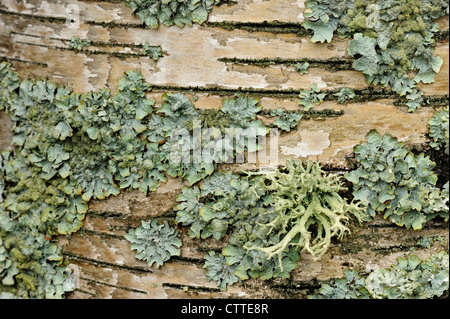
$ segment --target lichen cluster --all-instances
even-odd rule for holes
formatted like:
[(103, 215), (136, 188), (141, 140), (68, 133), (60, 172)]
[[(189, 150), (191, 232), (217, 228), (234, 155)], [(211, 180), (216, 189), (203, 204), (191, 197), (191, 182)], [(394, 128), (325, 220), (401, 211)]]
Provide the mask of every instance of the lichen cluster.
[(214, 5), (220, 4), (220, 0), (124, 0), (125, 4), (139, 17), (143, 24), (149, 27), (155, 28), (159, 27), (159, 23), (169, 26), (175, 25), (179, 27), (190, 26), (194, 23), (203, 24), (206, 20)]
[(368, 203), (367, 216), (369, 220), (377, 213), (383, 214), (387, 218), (398, 225), (417, 230), (422, 229), (426, 222), (439, 216), (448, 221), (449, 216), (448, 197), (448, 182), (443, 189), (436, 188), (437, 175), (432, 172), (436, 164), (423, 154), (416, 156), (405, 148), (403, 144), (388, 134), (382, 136), (373, 130), (366, 135), (367, 142), (362, 142), (354, 147), (354, 151), (358, 165), (357, 169), (345, 174), (345, 178), (353, 184), (353, 194), (356, 199)]
[(397, 264), (388, 269), (379, 269), (362, 276), (356, 271), (346, 270), (344, 278), (334, 280), (328, 283), (322, 285), (317, 295), (311, 296), (311, 299), (431, 299), (442, 296), (449, 288), (449, 255), (444, 252), (440, 252), (433, 255), (427, 259), (423, 260), (414, 255), (404, 258), (399, 258)]
[[(0, 110), (5, 110), (12, 119), (14, 153), (2, 152), (0, 158), (0, 212), (2, 221), (9, 221), (13, 226), (2, 224), (1, 240), (4, 244), (4, 267), (13, 267), (11, 251), (14, 247), (6, 238), (19, 229), (41, 244), (33, 246), (37, 252), (27, 250), (26, 256), (42, 255), (39, 251), (50, 245), (51, 237), (59, 235), (69, 235), (80, 229), (91, 199), (102, 199), (119, 194), (122, 189), (138, 189), (146, 194), (157, 189), (169, 176), (182, 178), (193, 184), (213, 173), (219, 163), (231, 161), (247, 152), (259, 150), (258, 137), (266, 135), (268, 130), (255, 115), (261, 110), (257, 99), (240, 96), (224, 100), (221, 108), (216, 110), (198, 110), (184, 94), (164, 93), (162, 105), (156, 106), (154, 100), (147, 99), (146, 94), (151, 88), (138, 71), (129, 71), (119, 81), (117, 94), (112, 94), (105, 89), (85, 94), (75, 93), (69, 88), (44, 80), (20, 80), (7, 63), (1, 63), (0, 68)], [(13, 279), (22, 277), (22, 272), (33, 271), (19, 264), (13, 271), (1, 270), (2, 277), (9, 276), (0, 288), (25, 296), (20, 281)], [(193, 160), (199, 148), (203, 157)], [(39, 287), (39, 293), (27, 296), (44, 297)], [(28, 263), (28, 259), (22, 257), (18, 260)], [(245, 134), (245, 130), (251, 130), (253, 134)], [(44, 264), (46, 258), (37, 260)]]
[(205, 256), (208, 277), (217, 281), (222, 290), (234, 282), (259, 277), (264, 280), (274, 277), (288, 278), (290, 272), (297, 267), (300, 251), (306, 251), (318, 258), (326, 252), (333, 238), (340, 238), (350, 230), (346, 226), (352, 216), (359, 220), (364, 216), (365, 207), (356, 203), (349, 203), (338, 194), (346, 189), (342, 184), (341, 177), (331, 174), (325, 174), (318, 163), (309, 162), (305, 165), (300, 161), (288, 161), (285, 167), (272, 172), (265, 172), (259, 175), (250, 173), (246, 176), (239, 176), (230, 172), (218, 172), (205, 179), (201, 185), (190, 188), (184, 188), (177, 200), (181, 203), (174, 207), (177, 212), (176, 220), (184, 226), (190, 227), (190, 237), (203, 238), (213, 237), (218, 241), (228, 234), (228, 245), (223, 250), (221, 256), (211, 252)]
[(437, 150), (443, 149), (446, 155), (449, 155), (449, 108), (448, 106), (441, 111), (435, 113), (435, 115), (428, 120), (429, 135), (431, 139), (430, 144), (431, 147)]
[(180, 233), (176, 230), (168, 225), (167, 220), (160, 224), (156, 219), (151, 221), (142, 221), (140, 226), (129, 230), (125, 237), (130, 243), (130, 248), (137, 251), (136, 258), (140, 260), (145, 260), (150, 268), (154, 264), (158, 267), (162, 266), (163, 264), (173, 256), (179, 256), (181, 252), (180, 247), (182, 244), (180, 237)]
[[(396, 0), (384, 1), (372, 0), (368, 1), (358, 0), (307, 0), (306, 4), (307, 8), (303, 25), (306, 29), (312, 30), (313, 34), (311, 38), (312, 42), (331, 42), (335, 33), (341, 37), (349, 38), (347, 52), (354, 57), (353, 68), (364, 73), (367, 83), (385, 87), (390, 86), (395, 93), (406, 98), (409, 111), (413, 111), (420, 107), (423, 102), (423, 92), (416, 87), (417, 83), (432, 83), (443, 62), (442, 58), (433, 55), (434, 47), (433, 35), (439, 30), (439, 24), (434, 21), (449, 12), (449, 0)], [(410, 72), (416, 73), (411, 79)]]

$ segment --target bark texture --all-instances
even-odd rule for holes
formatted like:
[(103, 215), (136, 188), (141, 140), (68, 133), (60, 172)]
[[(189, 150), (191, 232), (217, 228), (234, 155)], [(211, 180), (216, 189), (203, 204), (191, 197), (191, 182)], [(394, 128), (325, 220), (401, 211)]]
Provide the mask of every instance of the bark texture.
[[(419, 150), (425, 148), (427, 141), (427, 120), (448, 103), (449, 68), (448, 16), (439, 20), (444, 35), (436, 44), (435, 54), (443, 57), (444, 63), (433, 84), (419, 85), (424, 94), (442, 102), (408, 113), (406, 107), (394, 105), (394, 97), (369, 89), (362, 73), (351, 70), (346, 40), (335, 38), (331, 44), (312, 43), (307, 36), (298, 36), (296, 27), (303, 20), (304, 0), (240, 0), (215, 7), (205, 25), (181, 28), (160, 26), (157, 30), (143, 28), (140, 21), (122, 1), (95, 0), (0, 0), (0, 59), (10, 62), (22, 78), (44, 78), (73, 87), (74, 91), (82, 93), (107, 87), (116, 92), (118, 79), (128, 70), (139, 69), (154, 89), (149, 96), (160, 100), (162, 92), (182, 92), (197, 97), (196, 108), (219, 108), (222, 98), (243, 92), (258, 96), (263, 109), (270, 110), (281, 106), (287, 109), (297, 109), (298, 93), (315, 82), (320, 89), (332, 90), (347, 86), (358, 91), (360, 102), (343, 105), (328, 100), (313, 109), (343, 111), (343, 115), (336, 117), (321, 116), (302, 120), (298, 129), (280, 137), (279, 157), (281, 164), (288, 158), (306, 158), (320, 161), (330, 171), (344, 171), (353, 168), (352, 154), (353, 146), (359, 143), (372, 128), (383, 134), (387, 132)], [(71, 266), (79, 275), (78, 289), (68, 298), (303, 298), (318, 290), (320, 282), (342, 276), (345, 269), (352, 268), (364, 273), (380, 267), (388, 267), (413, 248), (418, 256), (425, 258), (443, 248), (437, 242), (429, 249), (416, 244), (422, 236), (443, 236), (448, 247), (448, 223), (439, 220), (430, 222), (422, 231), (405, 230), (378, 216), (373, 222), (361, 225), (351, 225), (352, 232), (341, 241), (336, 241), (320, 260), (313, 260), (307, 253), (303, 254), (299, 266), (288, 280), (249, 280), (220, 292), (214, 282), (207, 282), (203, 265), (203, 255), (209, 250), (222, 248), (225, 244), (211, 240), (192, 240), (182, 228), (182, 256), (172, 259), (159, 269), (147, 267), (146, 263), (135, 259), (124, 236), (130, 227), (137, 227), (142, 219), (158, 216), (175, 223), (175, 215), (172, 208), (183, 185), (182, 180), (172, 179), (148, 196), (134, 191), (126, 191), (118, 196), (102, 201), (92, 201), (82, 229), (69, 238), (61, 238), (64, 254), (69, 258)], [(0, 149), (11, 149), (11, 124), (7, 115), (0, 111)], [(141, 55), (139, 45), (146, 43), (162, 47), (163, 57), (156, 61)], [(92, 45), (79, 53), (70, 49), (69, 43), (72, 36), (91, 39)], [(303, 59), (315, 62), (306, 75), (299, 75), (291, 63)], [(229, 167), (234, 170), (258, 168), (258, 164), (236, 164)]]

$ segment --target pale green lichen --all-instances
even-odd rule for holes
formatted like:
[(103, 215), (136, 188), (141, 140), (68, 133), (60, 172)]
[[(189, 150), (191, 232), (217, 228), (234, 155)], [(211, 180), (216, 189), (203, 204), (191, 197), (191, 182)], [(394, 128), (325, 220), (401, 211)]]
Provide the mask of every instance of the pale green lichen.
[(430, 146), (433, 148), (438, 150), (443, 149), (445, 154), (449, 155), (449, 108), (448, 106), (440, 112), (436, 112), (435, 114), (428, 122), (429, 135), (431, 139)]
[(380, 213), (398, 225), (419, 230), (430, 220), (439, 216), (448, 221), (448, 191), (436, 187), (437, 176), (432, 170), (436, 164), (422, 154), (416, 156), (405, 148), (397, 139), (386, 133), (383, 137), (373, 130), (366, 135), (367, 142), (362, 142), (354, 147), (354, 151), (358, 165), (357, 169), (345, 174), (345, 178), (353, 184), (353, 194), (356, 199), (368, 203), (367, 217), (369, 221), (376, 213)]
[(221, 239), (230, 231), (228, 238), (228, 245), (222, 252), (226, 259), (226, 268), (220, 270), (216, 269), (214, 278), (223, 284), (217, 274), (233, 272), (240, 280), (259, 277), (264, 280), (274, 277), (288, 278), (291, 271), (297, 267), (300, 249), (307, 251), (319, 259), (327, 250), (333, 237), (340, 238), (349, 231), (346, 225), (352, 216), (360, 219), (366, 208), (355, 203), (347, 203), (338, 193), (345, 189), (339, 176), (331, 174), (325, 174), (317, 163), (304, 164), (300, 162), (288, 161), (287, 166), (274, 171), (242, 177), (229, 172), (218, 172), (207, 178), (200, 187), (184, 188), (177, 200), (181, 203), (173, 208), (177, 211), (177, 222), (190, 227), (190, 236), (200, 238), (207, 238), (212, 236), (217, 240)]
[(272, 125), (284, 131), (289, 132), (293, 129), (295, 129), (298, 125), (303, 116), (304, 115), (296, 112), (288, 112), (284, 110), (281, 108), (277, 108), (276, 110), (272, 110), (270, 114), (272, 116), (278, 117), (272, 122)]
[(308, 62), (305, 62), (301, 63), (297, 63), (295, 66), (295, 71), (302, 75), (307, 74), (309, 73), (308, 69), (310, 65)]
[[(409, 111), (413, 111), (420, 107), (423, 102), (422, 92), (416, 88), (416, 82), (431, 83), (443, 64), (442, 58), (433, 56), (434, 46), (433, 36), (439, 29), (439, 24), (434, 21), (448, 13), (450, 2), (443, 0), (397, 0), (383, 1), (373, 0), (369, 1), (357, 0), (309, 0), (305, 2), (308, 9), (305, 14), (306, 19), (303, 24), (304, 27), (313, 31), (312, 42), (331, 42), (335, 32), (341, 37), (350, 37), (348, 44), (348, 53), (355, 58), (353, 65), (354, 69), (364, 73), (369, 84), (379, 85), (383, 87), (390, 86), (398, 95), (406, 97)], [(412, 79), (409, 74), (412, 71), (416, 73)]]
[(158, 269), (161, 266), (173, 256), (179, 256), (181, 252), (180, 248), (182, 244), (180, 237), (180, 233), (176, 230), (168, 225), (167, 221), (160, 223), (156, 220), (151, 221), (142, 221), (140, 226), (129, 230), (125, 237), (130, 243), (130, 248), (137, 251), (135, 258), (146, 261), (148, 266), (151, 267), (154, 263)]
[(308, 89), (302, 90), (299, 96), (300, 99), (298, 103), (303, 106), (303, 110), (306, 111), (310, 110), (314, 105), (318, 105), (322, 103), (324, 99), (327, 95), (327, 93), (323, 93), (317, 86), (314, 82), (310, 87), (310, 89)]
[(194, 23), (203, 24), (206, 20), (214, 5), (219, 4), (221, 0), (124, 0), (125, 4), (139, 17), (143, 24), (149, 27), (155, 28), (159, 27), (159, 23), (169, 26), (175, 25), (179, 27), (190, 26)]
[(337, 92), (333, 94), (337, 99), (337, 102), (340, 104), (346, 104), (353, 99), (356, 95), (352, 89), (345, 87), (343, 87)]
[(160, 56), (161, 58), (163, 54), (162, 52), (162, 48), (159, 46), (152, 46), (148, 43), (150, 42), (145, 42), (143, 46), (142, 53), (143, 54), (149, 56), (154, 60), (159, 60)]
[(75, 290), (75, 282), (70, 272), (64, 264), (64, 259), (59, 246), (56, 241), (52, 241), (45, 238), (43, 234), (32, 232), (28, 226), (10, 217), (9, 213), (0, 206), (0, 295), (8, 299), (12, 295), (21, 298), (61, 298), (67, 293)]
[(91, 42), (92, 43), (90, 39), (82, 40), (79, 37), (73, 36), (70, 41), (69, 46), (71, 48), (77, 51), (80, 51), (84, 49), (84, 47), (88, 47), (91, 46)]
[[(221, 108), (216, 111), (198, 110), (184, 94), (164, 93), (162, 105), (156, 106), (154, 100), (147, 99), (146, 94), (151, 88), (139, 71), (129, 71), (119, 80), (117, 93), (113, 95), (106, 89), (79, 95), (69, 88), (44, 80), (20, 80), (7, 63), (0, 63), (0, 109), (11, 115), (15, 153), (2, 152), (0, 159), (0, 206), (3, 220), (12, 223), (11, 229), (18, 229), (19, 225), (23, 231), (39, 238), (43, 236), (69, 235), (81, 228), (90, 199), (102, 199), (119, 194), (121, 189), (138, 189), (145, 193), (156, 190), (170, 176), (183, 178), (193, 184), (213, 173), (219, 163), (232, 160), (248, 151), (252, 152), (261, 148), (257, 137), (266, 135), (269, 129), (255, 116), (261, 109), (257, 99), (240, 96), (224, 100)], [(189, 138), (201, 138), (199, 146), (205, 156), (195, 161), (190, 157), (173, 160), (172, 154), (185, 156), (183, 148), (179, 154), (179, 131)], [(1, 280), (5, 277), (8, 284), (21, 276), (8, 260), (12, 258), (9, 254), (1, 258), (14, 270), (1, 272)], [(60, 270), (46, 268), (41, 275), (60, 283)], [(20, 289), (13, 290), (23, 296), (31, 296)], [(154, 260), (159, 265), (164, 258), (160, 256)], [(2, 241), (7, 236), (2, 224)], [(252, 130), (254, 134), (245, 135), (245, 130)], [(39, 293), (38, 297), (47, 297), (52, 295)], [(220, 119), (227, 119), (225, 125)], [(43, 286), (48, 284), (39, 280)]]
[(415, 255), (404, 258), (399, 258), (397, 264), (388, 269), (380, 269), (373, 271), (365, 276), (361, 276), (355, 271), (345, 270), (345, 278), (333, 280), (329, 283), (323, 284), (319, 291), (319, 294), (309, 297), (312, 299), (431, 299), (442, 296), (449, 288), (449, 255), (443, 251), (423, 260)]

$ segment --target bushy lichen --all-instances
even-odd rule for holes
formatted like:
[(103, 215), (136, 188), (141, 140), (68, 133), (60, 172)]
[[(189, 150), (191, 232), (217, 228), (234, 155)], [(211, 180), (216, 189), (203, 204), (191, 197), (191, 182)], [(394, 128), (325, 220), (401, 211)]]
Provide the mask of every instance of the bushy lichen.
[(430, 146), (435, 149), (440, 150), (440, 149), (444, 150), (445, 154), (449, 155), (449, 107), (447, 106), (444, 110), (435, 113), (435, 115), (428, 121), (429, 135), (431, 139)]
[(154, 28), (158, 27), (160, 23), (169, 26), (175, 25), (179, 27), (190, 26), (194, 23), (203, 24), (206, 20), (214, 5), (219, 4), (221, 0), (124, 0), (125, 4), (138, 16), (144, 25)]
[(329, 283), (323, 284), (318, 295), (310, 296), (311, 299), (430, 299), (442, 296), (449, 288), (449, 255), (443, 251), (423, 260), (415, 255), (404, 258), (399, 258), (397, 264), (388, 269), (380, 269), (373, 271), (365, 276), (361, 276), (355, 271), (345, 270), (345, 278), (333, 280)]
[[(448, 0), (399, 0), (383, 1), (373, 0), (369, 1), (355, 0), (307, 0), (306, 4), (308, 9), (305, 15), (304, 27), (313, 31), (312, 42), (330, 42), (335, 32), (341, 37), (350, 38), (348, 45), (348, 53), (355, 58), (353, 68), (364, 73), (369, 84), (379, 85), (383, 87), (390, 86), (399, 96), (406, 96), (409, 111), (414, 111), (423, 104), (422, 92), (416, 88), (416, 82), (431, 83), (443, 64), (442, 58), (433, 56), (434, 33), (439, 30), (439, 24), (435, 23), (438, 18), (448, 13), (449, 7)], [(409, 74), (412, 71), (416, 73), (412, 79)]]
[(150, 268), (154, 263), (158, 268), (161, 266), (173, 256), (179, 256), (181, 252), (180, 249), (182, 243), (181, 241), (179, 232), (168, 225), (167, 220), (160, 224), (156, 219), (151, 221), (142, 221), (140, 226), (129, 230), (125, 237), (130, 243), (130, 248), (137, 251), (136, 258), (140, 260), (145, 260)]
[(356, 199), (368, 203), (367, 217), (369, 221), (376, 213), (381, 213), (397, 225), (418, 230), (422, 228), (426, 222), (438, 216), (448, 220), (448, 192), (445, 188), (442, 190), (436, 187), (437, 176), (432, 170), (436, 164), (422, 154), (416, 156), (405, 148), (397, 139), (386, 133), (383, 137), (373, 130), (366, 135), (367, 142), (362, 142), (354, 147), (354, 151), (358, 165), (357, 169), (345, 174), (345, 178), (353, 184), (353, 194)]
[(318, 259), (327, 251), (333, 237), (341, 238), (349, 230), (346, 226), (352, 215), (360, 219), (366, 208), (355, 203), (348, 204), (338, 193), (345, 189), (339, 176), (331, 174), (325, 174), (317, 163), (308, 162), (305, 166), (302, 162), (289, 161), (286, 166), (275, 171), (241, 177), (229, 172), (217, 172), (206, 179), (199, 187), (185, 188), (178, 198), (180, 204), (174, 207), (177, 212), (177, 221), (185, 226), (190, 226), (190, 236), (200, 238), (207, 238), (211, 236), (218, 240), (222, 238), (231, 230), (228, 237), (228, 246), (221, 252), (225, 256), (226, 262), (221, 270), (214, 268), (214, 279), (223, 285), (227, 280), (234, 281), (234, 277), (222, 279), (218, 277), (221, 273), (228, 274), (232, 271), (240, 280), (258, 277), (265, 280), (276, 276), (286, 278), (292, 270), (296, 268), (300, 250), (306, 250)]

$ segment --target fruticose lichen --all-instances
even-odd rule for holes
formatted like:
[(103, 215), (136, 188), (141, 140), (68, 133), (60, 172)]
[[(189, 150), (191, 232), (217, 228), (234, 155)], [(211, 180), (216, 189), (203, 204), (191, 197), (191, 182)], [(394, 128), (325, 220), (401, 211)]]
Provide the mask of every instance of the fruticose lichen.
[(176, 230), (168, 225), (167, 221), (160, 223), (156, 220), (150, 221), (142, 221), (140, 226), (129, 230), (125, 237), (130, 243), (131, 250), (137, 250), (136, 258), (140, 260), (145, 260), (150, 268), (155, 263), (157, 268), (161, 266), (173, 256), (179, 256), (181, 252), (179, 248), (182, 244), (180, 237), (180, 233)]
[(449, 255), (443, 251), (423, 260), (415, 255), (404, 258), (399, 258), (397, 264), (388, 269), (380, 269), (373, 271), (365, 276), (360, 276), (357, 271), (345, 270), (345, 278), (333, 280), (329, 283), (323, 284), (318, 294), (310, 297), (312, 299), (431, 299), (442, 296), (449, 288)]
[(405, 148), (403, 144), (388, 134), (381, 136), (373, 129), (366, 136), (367, 142), (362, 142), (354, 147), (354, 151), (358, 165), (357, 169), (345, 174), (345, 178), (353, 184), (353, 198), (368, 203), (367, 216), (368, 221), (377, 213), (382, 213), (387, 218), (398, 225), (417, 230), (421, 229), (427, 221), (439, 216), (448, 221), (449, 215), (448, 198), (448, 184), (442, 189), (436, 188), (437, 176), (432, 170), (436, 164), (422, 154), (416, 156)]
[(144, 25), (154, 28), (158, 27), (160, 23), (169, 26), (175, 25), (179, 27), (190, 26), (194, 23), (203, 24), (207, 19), (214, 5), (220, 4), (220, 0), (124, 0), (125, 4), (138, 16)]
[[(420, 107), (423, 101), (423, 92), (416, 88), (418, 82), (432, 83), (443, 62), (442, 58), (433, 56), (434, 46), (433, 36), (439, 29), (439, 24), (434, 22), (439, 18), (449, 13), (449, 0), (396, 0), (384, 1), (372, 0), (368, 1), (358, 0), (308, 0), (306, 3), (307, 9), (303, 26), (313, 31), (312, 42), (331, 42), (334, 33), (349, 39), (347, 51), (350, 55), (354, 57), (353, 68), (364, 73), (369, 84), (380, 85), (384, 87), (390, 86), (394, 92), (401, 96), (406, 96), (408, 111), (413, 111)], [(409, 72), (415, 72), (414, 78), (410, 77)]]
[[(210, 260), (224, 259), (211, 253), (205, 257), (208, 261), (205, 265), (211, 278), (216, 279), (223, 290), (226, 284), (257, 277), (264, 280), (274, 277), (288, 278), (290, 272), (297, 267), (300, 251), (305, 250), (318, 259), (327, 251), (333, 237), (340, 238), (349, 231), (346, 225), (352, 216), (360, 220), (366, 208), (356, 203), (347, 203), (338, 193), (346, 189), (342, 184), (342, 179), (336, 175), (323, 173), (319, 164), (310, 162), (304, 164), (300, 161), (288, 161), (286, 166), (275, 171), (249, 175), (244, 177), (228, 172), (218, 172), (205, 179), (201, 185), (190, 188), (184, 188), (177, 200), (181, 203), (173, 208), (177, 211), (177, 222), (190, 227), (190, 237), (207, 238), (211, 236), (218, 240), (228, 234), (228, 246), (223, 249), (222, 253), (225, 257), (226, 262), (215, 263)], [(223, 265), (224, 269), (217, 269), (219, 264)], [(226, 274), (226, 278), (220, 278), (222, 274)]]

